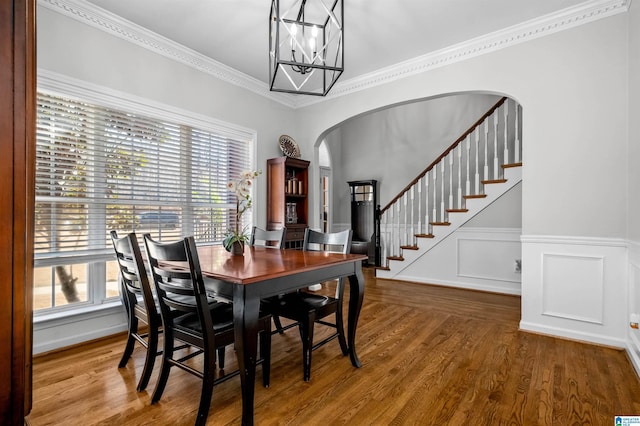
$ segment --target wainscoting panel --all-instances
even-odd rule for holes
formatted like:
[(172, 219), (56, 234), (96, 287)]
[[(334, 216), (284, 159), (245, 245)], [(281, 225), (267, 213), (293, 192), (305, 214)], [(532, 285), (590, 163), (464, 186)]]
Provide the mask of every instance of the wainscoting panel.
[(547, 254), (543, 255), (542, 267), (543, 305), (542, 314), (556, 317), (602, 324), (603, 320), (604, 280), (604, 260), (603, 256), (595, 257), (579, 256), (560, 254)]
[(457, 276), (462, 277), (495, 281), (518, 282), (520, 277), (514, 274), (516, 273), (516, 261), (520, 260), (520, 242), (502, 238), (491, 235), (496, 239), (486, 238), (472, 238), (466, 237), (464, 231), (457, 236)]
[(640, 376), (640, 329), (634, 329), (631, 325), (631, 315), (635, 314), (640, 316), (640, 243), (636, 242), (629, 242), (629, 259), (628, 266), (629, 270), (628, 307), (628, 321), (625, 325), (627, 332), (627, 352), (639, 376)]
[[(442, 285), (509, 294), (519, 295), (521, 290), (521, 274), (516, 269), (516, 261), (521, 259), (520, 229), (502, 228), (469, 228), (462, 227), (456, 231), (400, 273), (394, 279)], [(404, 257), (413, 255), (412, 251), (408, 250), (403, 253)]]
[(522, 316), (520, 327), (524, 330), (618, 347), (626, 347), (628, 298), (627, 289), (627, 243), (622, 240), (613, 239), (536, 236), (522, 236), (523, 271), (522, 278)]

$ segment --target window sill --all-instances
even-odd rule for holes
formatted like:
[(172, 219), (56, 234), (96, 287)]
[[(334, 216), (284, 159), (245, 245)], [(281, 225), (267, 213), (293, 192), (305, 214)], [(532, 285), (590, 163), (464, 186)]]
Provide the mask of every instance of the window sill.
[(35, 331), (61, 325), (72, 323), (76, 323), (80, 320), (85, 320), (113, 314), (119, 312), (125, 313), (121, 302), (119, 300), (98, 305), (87, 305), (75, 308), (42, 315), (34, 315), (33, 322)]

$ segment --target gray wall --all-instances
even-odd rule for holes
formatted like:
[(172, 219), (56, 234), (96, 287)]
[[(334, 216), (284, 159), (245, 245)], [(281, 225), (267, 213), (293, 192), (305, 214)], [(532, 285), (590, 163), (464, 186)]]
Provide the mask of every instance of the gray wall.
[(346, 182), (353, 180), (376, 179), (379, 183), (379, 203), (383, 207), (488, 110), (499, 100), (499, 96), (475, 94), (449, 96), (394, 106), (356, 117), (345, 122), (332, 131), (325, 139), (331, 151), (333, 178), (334, 223), (348, 223), (350, 219), (350, 206), (349, 189)]

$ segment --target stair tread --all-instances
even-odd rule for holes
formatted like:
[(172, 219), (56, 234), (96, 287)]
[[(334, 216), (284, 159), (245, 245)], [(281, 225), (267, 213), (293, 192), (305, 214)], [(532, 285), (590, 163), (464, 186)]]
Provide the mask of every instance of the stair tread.
[(434, 235), (432, 234), (415, 234), (415, 237), (420, 238), (434, 238)]
[(449, 226), (452, 224), (449, 222), (431, 222), (429, 223), (433, 226)]
[(402, 245), (404, 246), (400, 246), (401, 249), (412, 250), (417, 250), (420, 248), (416, 245), (417, 246)]
[(468, 212), (468, 209), (447, 209), (446, 211), (449, 213), (464, 213)]
[(522, 167), (522, 162), (517, 162), (519, 163), (504, 164), (501, 166), (503, 169), (508, 168), (518, 167)]
[(466, 199), (481, 198), (486, 198), (487, 195), (485, 194), (477, 194), (473, 195), (465, 195), (462, 197)]
[(404, 261), (404, 258), (400, 256), (388, 256), (387, 259), (390, 260)]
[(390, 271), (390, 268), (389, 267), (377, 266), (373, 268), (377, 270)]
[(487, 184), (507, 183), (507, 179), (495, 179), (493, 180), (482, 180), (481, 183), (486, 185)]

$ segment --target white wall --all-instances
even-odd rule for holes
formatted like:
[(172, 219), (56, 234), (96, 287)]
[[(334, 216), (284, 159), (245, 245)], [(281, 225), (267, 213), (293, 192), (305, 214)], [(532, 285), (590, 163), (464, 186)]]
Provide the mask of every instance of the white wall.
[[(628, 166), (629, 177), (628, 182), (628, 238), (630, 242), (629, 259), (629, 271), (628, 310), (629, 314), (633, 313), (640, 314), (640, 178), (640, 129), (640, 70), (640, 2), (634, 2), (631, 7), (629, 17), (629, 123)], [(639, 375), (640, 373), (640, 330), (627, 327), (629, 343), (627, 349)]]
[[(522, 276), (523, 328), (620, 346), (626, 336), (626, 319), (619, 307), (627, 304), (626, 277), (626, 250), (619, 248), (627, 233), (627, 153), (629, 117), (627, 107), (628, 75), (628, 16), (623, 14), (607, 18), (390, 83), (309, 106), (299, 111), (300, 131), (307, 131), (302, 140), (315, 142), (327, 130), (349, 118), (391, 104), (443, 94), (482, 90), (489, 93), (505, 94), (517, 100), (523, 107), (523, 180), (522, 193), (523, 271)], [(600, 296), (606, 299), (602, 308), (602, 322), (585, 320), (574, 314), (580, 299), (573, 299), (553, 309), (565, 310), (552, 317), (543, 303), (550, 296), (567, 297), (580, 294), (595, 304)], [(608, 272), (586, 287), (581, 274), (572, 274), (576, 258), (602, 258), (602, 269)], [(542, 260), (557, 252), (564, 254), (550, 263)], [(538, 296), (544, 288), (548, 290), (542, 299)]]

